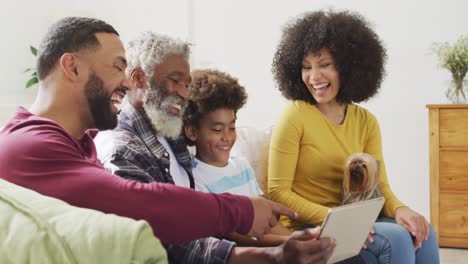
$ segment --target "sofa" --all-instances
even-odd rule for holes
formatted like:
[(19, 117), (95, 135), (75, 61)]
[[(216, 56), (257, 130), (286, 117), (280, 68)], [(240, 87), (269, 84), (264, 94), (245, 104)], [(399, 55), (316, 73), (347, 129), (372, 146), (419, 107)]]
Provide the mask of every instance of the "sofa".
[(268, 158), (269, 148), (272, 130), (273, 127), (269, 127), (265, 129), (260, 129), (252, 127), (236, 127), (237, 139), (231, 151), (231, 155), (244, 157), (248, 160), (254, 171), (260, 188), (265, 193), (267, 193)]
[(58, 263), (62, 264), (75, 263), (146, 263), (167, 263), (167, 256), (165, 250), (160, 242), (154, 235), (150, 226), (144, 221), (140, 221), (87, 209), (72, 206), (60, 200), (45, 196), (33, 191), (0, 179), (0, 263), (4, 264), (15, 263)]

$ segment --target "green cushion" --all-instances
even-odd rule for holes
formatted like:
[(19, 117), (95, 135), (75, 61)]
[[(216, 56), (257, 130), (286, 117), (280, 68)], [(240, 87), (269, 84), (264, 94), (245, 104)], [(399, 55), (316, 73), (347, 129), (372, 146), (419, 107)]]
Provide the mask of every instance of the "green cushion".
[(4, 264), (11, 263), (124, 263), (167, 263), (167, 255), (159, 240), (155, 237), (150, 226), (144, 221), (139, 221), (93, 210), (75, 207), (64, 202), (21, 187), (0, 179), (0, 263)]

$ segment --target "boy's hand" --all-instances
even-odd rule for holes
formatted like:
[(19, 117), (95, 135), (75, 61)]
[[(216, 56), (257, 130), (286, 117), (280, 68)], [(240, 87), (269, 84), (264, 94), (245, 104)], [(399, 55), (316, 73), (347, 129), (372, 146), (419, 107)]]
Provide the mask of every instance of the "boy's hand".
[[(372, 228), (369, 234), (368, 233), (367, 241), (369, 241), (369, 243), (374, 243), (374, 240), (372, 236), (373, 235), (375, 234), (375, 231), (373, 227)], [(362, 249), (367, 249), (366, 241), (365, 241), (362, 247)]]
[(277, 224), (279, 215), (284, 215), (294, 219), (298, 218), (298, 214), (292, 210), (284, 206), (263, 198), (259, 197), (253, 197), (255, 198), (250, 198), (252, 202), (254, 211), (254, 220), (251, 229), (248, 234), (248, 235), (256, 237), (259, 239), (262, 239), (264, 234), (269, 232), (271, 228)]

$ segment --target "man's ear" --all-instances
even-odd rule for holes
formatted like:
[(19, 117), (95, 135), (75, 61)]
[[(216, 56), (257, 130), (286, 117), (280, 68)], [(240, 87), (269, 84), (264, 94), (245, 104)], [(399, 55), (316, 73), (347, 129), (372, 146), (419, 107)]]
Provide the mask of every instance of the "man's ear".
[(131, 82), (132, 82), (134, 87), (139, 88), (143, 88), (146, 83), (147, 80), (146, 75), (141, 68), (134, 68), (130, 74), (129, 78)]
[(78, 70), (79, 62), (77, 58), (77, 57), (70, 53), (64, 53), (60, 58), (59, 62), (59, 66), (66, 77), (71, 80), (76, 80), (79, 78), (79, 74), (80, 74)]
[(198, 137), (198, 133), (197, 129), (192, 126), (188, 125), (184, 126), (184, 131), (185, 135), (190, 141), (194, 142), (196, 141)]

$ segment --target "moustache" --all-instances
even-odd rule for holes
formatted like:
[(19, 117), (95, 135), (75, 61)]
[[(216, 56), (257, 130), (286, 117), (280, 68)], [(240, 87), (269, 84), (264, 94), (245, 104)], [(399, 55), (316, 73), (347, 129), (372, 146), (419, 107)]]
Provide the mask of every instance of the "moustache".
[(122, 87), (116, 87), (118, 88), (114, 89), (113, 93), (119, 92), (124, 94), (124, 96), (127, 92), (127, 89), (126, 89)]

